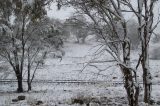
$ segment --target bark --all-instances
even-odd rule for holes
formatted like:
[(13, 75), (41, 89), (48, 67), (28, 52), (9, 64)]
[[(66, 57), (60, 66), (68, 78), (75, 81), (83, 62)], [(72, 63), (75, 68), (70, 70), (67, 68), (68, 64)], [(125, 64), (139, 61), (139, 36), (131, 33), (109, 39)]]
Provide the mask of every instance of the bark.
[(129, 104), (129, 106), (138, 106), (138, 102), (139, 92), (139, 86), (134, 86), (134, 79), (133, 81), (131, 70), (130, 70), (126, 68), (122, 68), (122, 72), (123, 71), (125, 76), (124, 79), (125, 83), (124, 86), (127, 93), (128, 100)]
[(144, 30), (141, 36), (142, 36), (141, 47), (142, 45), (142, 56), (141, 63), (143, 71), (143, 75), (144, 91), (144, 102), (150, 104), (151, 95), (151, 91), (152, 85), (151, 81), (152, 77), (151, 79), (151, 74), (149, 68), (149, 49), (150, 35), (149, 30), (150, 32), (150, 27), (153, 26), (149, 23), (151, 23), (149, 19), (152, 17), (149, 16), (149, 12), (147, 6), (147, 2), (144, 2), (145, 6), (145, 18), (144, 16), (145, 23)]
[[(126, 90), (128, 98), (129, 106), (138, 106), (139, 89), (139, 86), (136, 78), (137, 76), (136, 72), (135, 71), (135, 70), (132, 70), (128, 68), (131, 67), (130, 54), (131, 49), (131, 45), (130, 41), (128, 37), (127, 31), (127, 27), (126, 22), (123, 22), (121, 23), (123, 28), (124, 34), (124, 42), (122, 43), (123, 53), (123, 61), (126, 66), (127, 67), (121, 66), (121, 67), (124, 77), (124, 82), (125, 80), (124, 86)], [(137, 83), (136, 85), (134, 84)], [(134, 73), (132, 72), (134, 71)]]
[[(150, 1), (144, 0), (145, 1), (140, 1), (142, 2), (138, 4), (141, 5), (140, 4), (143, 5), (142, 4), (144, 5), (144, 9), (140, 6), (139, 7), (139, 11), (137, 12), (141, 15), (138, 17), (140, 29), (139, 30), (139, 36), (141, 36), (141, 43), (142, 51), (141, 49), (142, 53), (141, 56), (142, 60), (141, 58), (141, 63), (143, 71), (143, 75), (144, 91), (144, 102), (150, 104), (151, 94), (152, 84), (151, 80), (152, 80), (151, 74), (149, 68), (149, 44), (152, 33), (152, 27), (154, 14), (153, 13), (153, 9), (154, 5), (156, 2), (155, 0), (151, 1), (151, 0)], [(144, 18), (142, 15), (142, 9), (143, 9), (144, 13)], [(142, 25), (143, 20), (144, 21), (145, 22), (143, 27)]]
[(32, 85), (31, 72), (31, 67), (29, 62), (28, 69), (28, 78), (27, 79), (28, 91), (31, 91), (32, 89)]
[(11, 57), (9, 53), (8, 54), (9, 59), (11, 66), (12, 66), (17, 78), (17, 82), (18, 86), (17, 91), (19, 93), (23, 92), (23, 86), (22, 82), (23, 84), (22, 79), (23, 79), (22, 76), (22, 68), (20, 67), (21, 65), (19, 63), (18, 52), (18, 48), (15, 44), (16, 42), (14, 37), (12, 35), (12, 47), (16, 50), (13, 51), (13, 55), (14, 59), (12, 63), (12, 59), (9, 57)]
[(17, 92), (19, 93), (23, 92), (23, 86), (22, 81), (22, 77), (20, 77), (16, 80), (18, 80), (18, 85)]
[[(136, 80), (136, 74), (131, 72), (133, 71), (135, 71), (128, 68), (129, 67), (125, 67), (121, 65), (120, 66), (124, 76), (124, 86), (126, 90), (128, 98), (129, 106), (138, 106), (139, 89), (139, 85), (135, 85), (135, 81), (137, 84)], [(125, 64), (130, 67), (130, 42), (128, 41), (124, 41), (123, 46), (122, 44), (123, 50), (123, 56), (124, 64)], [(135, 77), (133, 77), (134, 75)]]
[(28, 55), (27, 53), (28, 66), (27, 64), (28, 70), (27, 82), (28, 86), (28, 91), (31, 91), (32, 86), (31, 83), (31, 79), (30, 81), (31, 77), (30, 79), (31, 73), (31, 62), (30, 53), (30, 49), (29, 47), (27, 51)]
[(28, 91), (31, 91), (32, 89), (31, 83), (29, 81), (28, 83)]
[(141, 61), (143, 72), (143, 76), (144, 90), (144, 102), (150, 104), (151, 94), (152, 85), (151, 81), (152, 79), (151, 74), (149, 70), (149, 63), (148, 56), (149, 58), (148, 53), (148, 48), (150, 47), (146, 46), (148, 47), (144, 46), (146, 47), (142, 46), (142, 51), (143, 49), (142, 55), (143, 57)]
[(25, 56), (24, 58), (25, 50), (25, 42), (24, 38), (25, 26), (25, 16), (23, 16), (22, 27), (21, 39), (22, 43), (21, 46), (22, 44), (22, 49), (21, 47), (22, 52), (21, 63), (21, 72), (23, 72), (24, 64), (24, 60)]
[(27, 67), (29, 67), (28, 72), (27, 85), (28, 83), (28, 91), (32, 90), (31, 89), (31, 85), (30, 76), (30, 66)]
[(18, 84), (17, 92), (19, 93), (23, 92), (23, 83), (22, 78), (23, 80), (22, 75), (19, 70), (18, 68), (16, 71), (17, 81), (18, 81), (17, 85)]

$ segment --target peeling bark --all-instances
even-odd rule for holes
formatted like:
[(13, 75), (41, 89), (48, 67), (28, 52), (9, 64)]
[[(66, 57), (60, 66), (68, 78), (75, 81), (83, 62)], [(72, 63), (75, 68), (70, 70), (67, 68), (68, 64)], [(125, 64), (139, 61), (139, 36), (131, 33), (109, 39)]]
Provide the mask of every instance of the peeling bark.
[[(124, 86), (126, 90), (128, 98), (129, 106), (138, 106), (139, 88), (139, 84), (138, 86), (134, 84), (139, 82), (136, 82), (136, 75), (137, 74), (131, 72), (136, 70), (132, 70), (128, 68), (129, 67), (130, 67), (130, 42), (126, 40), (123, 44), (122, 46), (123, 48), (123, 60), (125, 65), (126, 63), (126, 66), (129, 66), (127, 67), (125, 67), (121, 65), (120, 66), (124, 76)], [(134, 75), (135, 77), (133, 77)]]

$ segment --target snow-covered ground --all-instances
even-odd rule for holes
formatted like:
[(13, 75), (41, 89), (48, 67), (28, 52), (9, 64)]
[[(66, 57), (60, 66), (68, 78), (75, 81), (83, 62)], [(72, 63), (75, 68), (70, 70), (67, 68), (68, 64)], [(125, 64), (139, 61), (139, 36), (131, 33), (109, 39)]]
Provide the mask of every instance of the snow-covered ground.
[[(101, 101), (105, 101), (104, 105), (101, 104), (101, 106), (124, 106), (127, 104), (127, 100), (125, 91), (123, 85), (114, 86), (109, 83), (116, 81), (122, 81), (122, 77), (121, 73), (119, 69), (114, 62), (100, 63), (94, 63), (94, 61), (111, 60), (113, 59), (106, 53), (102, 55), (101, 54), (95, 55), (98, 53), (99, 47), (98, 43), (92, 42), (88, 42), (84, 44), (79, 44), (71, 42), (66, 42), (64, 46), (63, 51), (65, 51), (65, 55), (63, 57), (61, 61), (57, 58), (53, 58), (52, 54), (49, 54), (45, 62), (44, 66), (41, 66), (37, 71), (35, 76), (35, 80), (79, 80), (104, 81), (107, 83), (91, 84), (59, 84), (33, 83), (33, 89), (31, 92), (27, 92), (19, 94), (15, 93), (16, 87), (16, 83), (8, 84), (1, 84), (0, 89), (0, 106), (34, 106), (38, 100), (43, 101), (43, 106), (79, 106), (79, 105), (74, 103), (76, 98), (85, 99), (86, 101), (82, 106), (89, 101), (90, 102), (94, 102), (91, 100)], [(158, 84), (160, 84), (160, 60), (151, 60), (150, 65), (151, 70), (153, 77), (153, 82)], [(160, 85), (153, 85), (152, 94), (153, 98), (157, 101), (160, 101), (160, 90), (159, 92)], [(13, 103), (11, 99), (15, 99), (19, 95), (26, 95), (26, 100)], [(14, 73), (11, 71), (6, 71), (7, 73), (5, 77), (10, 79), (15, 79)], [(98, 103), (92, 103), (92, 106), (98, 106)], [(133, 54), (132, 59), (134, 60), (137, 58)], [(143, 75), (141, 71), (138, 71), (139, 75)], [(0, 72), (0, 77), (5, 73)], [(142, 101), (142, 97), (140, 95), (140, 102)], [(100, 74), (97, 69), (101, 70)], [(24, 88), (26, 88), (26, 84), (24, 84)], [(11, 70), (10, 67), (6, 69)], [(25, 74), (23, 78), (26, 78)], [(141, 90), (141, 94), (143, 93)], [(142, 104), (139, 105), (142, 106)], [(159, 105), (154, 105), (157, 106)]]

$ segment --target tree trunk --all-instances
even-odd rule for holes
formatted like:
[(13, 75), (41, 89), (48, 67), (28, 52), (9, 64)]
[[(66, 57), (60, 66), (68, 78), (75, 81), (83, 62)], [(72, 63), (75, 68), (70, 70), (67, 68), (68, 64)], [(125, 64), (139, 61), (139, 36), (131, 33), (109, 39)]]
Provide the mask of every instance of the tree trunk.
[(22, 79), (22, 75), (18, 73), (17, 76), (18, 85), (17, 92), (19, 93), (23, 92), (23, 86), (22, 82), (23, 84)]
[[(17, 91), (19, 93), (23, 92), (23, 86), (22, 82), (23, 84), (22, 79), (23, 79), (22, 76), (22, 72), (19, 67), (19, 64), (18, 64), (14, 67), (13, 68), (14, 70), (17, 78), (17, 82), (18, 86)], [(17, 61), (14, 63), (19, 63)]]
[(127, 93), (128, 100), (129, 104), (129, 106), (138, 106), (138, 102), (139, 92), (139, 86), (134, 86), (134, 81), (132, 75), (132, 71), (126, 68), (122, 68), (122, 70), (124, 74), (124, 79), (125, 81), (124, 86)]
[(28, 91), (31, 91), (31, 86), (30, 73), (30, 68), (28, 71), (28, 77), (27, 81), (28, 87)]
[(150, 104), (151, 96), (151, 90), (152, 86), (151, 79), (151, 75), (149, 71), (148, 73), (148, 68), (147, 70), (144, 66), (143, 69), (144, 67), (143, 71), (144, 69), (143, 75), (144, 89), (144, 102)]
[(139, 89), (139, 85), (137, 84), (136, 86), (135, 83), (137, 83), (136, 78), (136, 76), (137, 78), (136, 73), (132, 73), (134, 70), (129, 69), (128, 67), (130, 67), (130, 41), (126, 39), (123, 43), (122, 45), (123, 49), (123, 59), (124, 63), (127, 67), (122, 66), (124, 65), (120, 65), (122, 71), (124, 76), (124, 82), (125, 80), (124, 85), (124, 86), (126, 90), (128, 98), (129, 106), (138, 106)]
[(144, 102), (150, 104), (151, 94), (152, 84), (151, 80), (152, 80), (151, 74), (149, 70), (149, 56), (148, 51), (149, 45), (143, 45), (142, 48), (143, 52), (142, 53), (142, 57), (143, 57), (141, 61), (142, 66), (143, 70), (143, 76), (144, 90)]
[(30, 76), (31, 72), (31, 68), (30, 55), (30, 50), (28, 48), (28, 76), (27, 81), (28, 87), (28, 91), (31, 91), (31, 80)]
[(28, 91), (31, 91), (32, 89), (31, 84), (32, 83), (28, 82)]

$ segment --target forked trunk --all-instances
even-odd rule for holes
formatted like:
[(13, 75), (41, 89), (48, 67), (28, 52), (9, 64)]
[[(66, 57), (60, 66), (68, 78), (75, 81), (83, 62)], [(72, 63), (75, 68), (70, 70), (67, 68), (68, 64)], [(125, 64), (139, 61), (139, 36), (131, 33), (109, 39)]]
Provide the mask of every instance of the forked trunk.
[(122, 70), (124, 74), (124, 81), (125, 79), (124, 86), (127, 93), (128, 100), (129, 106), (138, 106), (138, 102), (139, 92), (139, 86), (135, 86), (134, 83), (135, 83), (133, 79), (132, 71), (126, 68), (122, 68)]
[(136, 70), (133, 70), (129, 69), (130, 65), (130, 42), (130, 41), (128, 40), (124, 41), (124, 42), (122, 46), (123, 48), (123, 58), (124, 64), (127, 66), (120, 65), (122, 71), (124, 76), (124, 86), (126, 90), (128, 98), (129, 106), (138, 106), (139, 89), (139, 84), (134, 84), (137, 83), (138, 83), (136, 78), (137, 76), (136, 77), (136, 72), (134, 73), (132, 72)]

